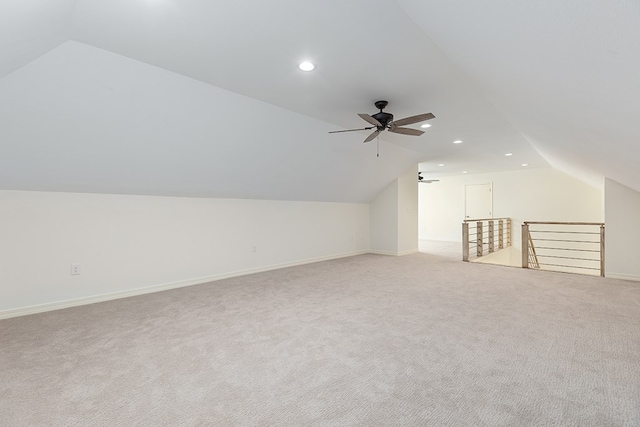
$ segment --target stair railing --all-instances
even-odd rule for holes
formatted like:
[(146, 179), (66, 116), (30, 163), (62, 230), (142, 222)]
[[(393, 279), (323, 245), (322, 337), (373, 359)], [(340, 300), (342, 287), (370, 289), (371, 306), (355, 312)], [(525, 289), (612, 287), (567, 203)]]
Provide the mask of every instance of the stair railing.
[(528, 268), (541, 269), (564, 272), (570, 272), (595, 275), (597, 271), (603, 278), (605, 274), (605, 223), (575, 222), (541, 222), (527, 221), (522, 224), (522, 268)]
[(511, 218), (490, 218), (488, 219), (467, 219), (462, 224), (462, 239), (463, 261), (467, 262), (472, 258), (477, 258), (504, 248), (511, 246)]

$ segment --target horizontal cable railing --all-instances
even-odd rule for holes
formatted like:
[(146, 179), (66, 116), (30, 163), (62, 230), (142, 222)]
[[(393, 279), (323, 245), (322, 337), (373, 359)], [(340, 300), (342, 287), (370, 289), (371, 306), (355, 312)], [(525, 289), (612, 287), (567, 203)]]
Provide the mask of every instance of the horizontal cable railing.
[(488, 219), (470, 219), (466, 220), (462, 223), (463, 261), (468, 261), (472, 258), (477, 258), (504, 248), (511, 246), (511, 218), (490, 218)]
[(529, 221), (522, 224), (522, 240), (523, 244), (522, 259), (522, 267), (567, 272), (605, 276), (605, 263), (604, 236), (605, 228), (604, 223), (578, 222), (537, 222)]

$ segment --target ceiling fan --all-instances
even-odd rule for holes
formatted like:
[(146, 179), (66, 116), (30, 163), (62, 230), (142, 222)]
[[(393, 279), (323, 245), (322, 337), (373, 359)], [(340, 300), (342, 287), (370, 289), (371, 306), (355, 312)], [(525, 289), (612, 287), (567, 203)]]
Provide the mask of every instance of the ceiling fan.
[(382, 112), (389, 102), (383, 100), (374, 102), (375, 107), (381, 111), (373, 115), (363, 114), (357, 114), (363, 119), (373, 126), (356, 129), (333, 131), (328, 133), (336, 133), (368, 130), (376, 128), (377, 129), (362, 142), (366, 143), (371, 141), (377, 137), (382, 131), (387, 130), (390, 132), (406, 135), (419, 136), (423, 134), (423, 131), (415, 129), (403, 127), (402, 126), (416, 123), (436, 118), (432, 113), (427, 113), (409, 117), (394, 121), (393, 114)]
[(426, 181), (422, 175), (422, 172), (418, 172), (418, 183), (427, 183), (429, 184), (433, 183), (438, 182), (440, 181), (437, 179), (427, 179)]

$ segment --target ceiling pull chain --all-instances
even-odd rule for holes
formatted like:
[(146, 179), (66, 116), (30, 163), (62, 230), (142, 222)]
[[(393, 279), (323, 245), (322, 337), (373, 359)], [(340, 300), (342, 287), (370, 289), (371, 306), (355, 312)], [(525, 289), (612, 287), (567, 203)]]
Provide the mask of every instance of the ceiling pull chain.
[(378, 159), (380, 157), (379, 154), (379, 134), (376, 139), (377, 143), (377, 155)]

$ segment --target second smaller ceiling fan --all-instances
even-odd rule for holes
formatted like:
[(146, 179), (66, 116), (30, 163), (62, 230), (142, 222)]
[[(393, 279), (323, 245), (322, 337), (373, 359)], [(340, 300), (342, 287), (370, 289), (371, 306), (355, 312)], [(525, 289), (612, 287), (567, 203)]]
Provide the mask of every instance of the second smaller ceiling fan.
[(410, 128), (402, 127), (403, 126), (421, 122), (435, 118), (432, 113), (427, 113), (409, 117), (394, 121), (393, 114), (382, 111), (389, 103), (382, 100), (374, 104), (380, 111), (374, 115), (364, 114), (357, 114), (363, 119), (373, 126), (356, 129), (333, 131), (328, 133), (336, 133), (357, 131), (374, 129), (377, 129), (362, 142), (366, 143), (371, 141), (376, 138), (379, 134), (385, 130), (391, 132), (405, 135), (418, 136), (422, 135), (424, 132), (420, 130)]

